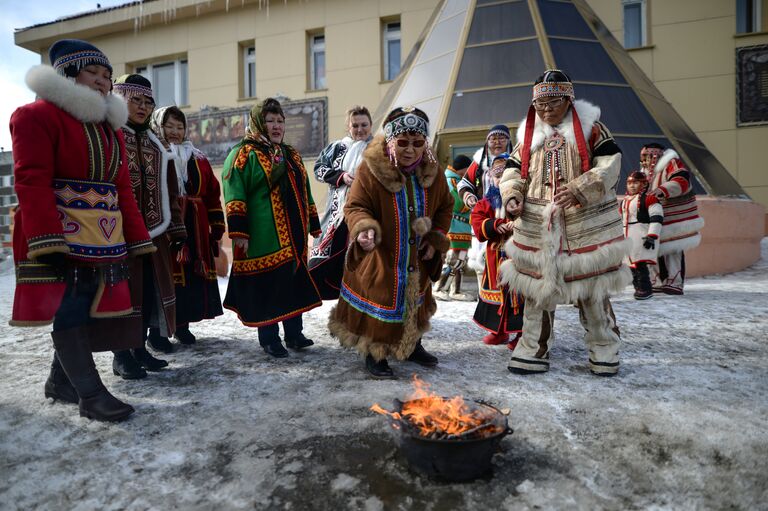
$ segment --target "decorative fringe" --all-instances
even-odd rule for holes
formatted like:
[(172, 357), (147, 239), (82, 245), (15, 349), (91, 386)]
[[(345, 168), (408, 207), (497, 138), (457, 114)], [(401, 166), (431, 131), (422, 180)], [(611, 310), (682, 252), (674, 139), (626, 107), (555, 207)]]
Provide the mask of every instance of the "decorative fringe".
[[(437, 309), (433, 299), (418, 306), (419, 292), (419, 271), (409, 274), (406, 286), (406, 310), (403, 328), (403, 335), (396, 341), (381, 342), (366, 336), (361, 336), (350, 331), (344, 323), (336, 319), (336, 312), (339, 305), (334, 306), (330, 313), (328, 324), (328, 328), (331, 334), (338, 338), (342, 346), (355, 349), (363, 356), (371, 355), (377, 361), (394, 356), (397, 360), (405, 360), (410, 356), (423, 334), (430, 330), (429, 320), (422, 325), (418, 325), (418, 312), (420, 307), (427, 307), (427, 317), (431, 317)], [(367, 321), (377, 321), (373, 318), (367, 317)], [(344, 306), (349, 306), (346, 302)]]

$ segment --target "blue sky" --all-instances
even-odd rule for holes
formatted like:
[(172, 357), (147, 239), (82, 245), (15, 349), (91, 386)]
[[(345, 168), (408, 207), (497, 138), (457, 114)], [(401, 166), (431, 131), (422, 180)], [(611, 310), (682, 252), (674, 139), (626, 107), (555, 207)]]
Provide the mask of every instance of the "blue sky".
[(128, 2), (125, 0), (74, 0), (0, 0), (0, 56), (0, 98), (0, 147), (7, 151), (11, 149), (11, 140), (8, 126), (11, 114), (17, 107), (34, 100), (34, 94), (29, 90), (24, 82), (25, 74), (30, 67), (40, 63), (39, 55), (16, 46), (14, 42), (14, 30), (39, 23), (52, 21), (60, 17), (96, 9), (97, 3), (104, 7), (110, 7)]

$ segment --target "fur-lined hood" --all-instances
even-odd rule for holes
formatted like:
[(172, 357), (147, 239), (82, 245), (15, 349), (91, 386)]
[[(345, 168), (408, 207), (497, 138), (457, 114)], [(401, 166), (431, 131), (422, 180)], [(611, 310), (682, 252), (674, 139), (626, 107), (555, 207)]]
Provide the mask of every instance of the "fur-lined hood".
[(58, 74), (53, 67), (45, 65), (39, 65), (31, 68), (27, 73), (25, 80), (29, 88), (40, 98), (52, 103), (82, 122), (99, 122), (108, 121), (113, 129), (118, 129), (128, 121), (128, 110), (124, 100), (111, 94), (105, 97), (90, 88), (77, 84), (72, 80)]
[(654, 175), (662, 172), (667, 166), (671, 160), (680, 158), (678, 154), (674, 149), (668, 148), (663, 152), (661, 156), (658, 160), (654, 168)]
[[(369, 143), (363, 154), (363, 158), (374, 177), (391, 193), (396, 193), (400, 191), (405, 184), (406, 178), (398, 169), (393, 167), (386, 152), (386, 143), (383, 135), (378, 135)], [(420, 184), (423, 188), (427, 188), (431, 186), (438, 175), (439, 169), (436, 162), (431, 162), (425, 154), (420, 165), (416, 170), (416, 176)]]
[[(598, 121), (600, 117), (601, 111), (599, 107), (584, 100), (574, 100), (573, 107), (577, 111), (584, 135), (585, 140), (589, 140), (594, 123)], [(542, 121), (536, 114), (531, 149), (533, 151), (543, 144), (546, 138), (554, 133), (556, 129)], [(559, 133), (563, 135), (566, 140), (572, 144), (576, 144), (573, 128), (573, 117), (572, 112), (570, 109), (562, 121), (556, 128)], [(524, 118), (517, 131), (517, 143), (521, 145), (523, 144), (525, 136), (526, 119)]]

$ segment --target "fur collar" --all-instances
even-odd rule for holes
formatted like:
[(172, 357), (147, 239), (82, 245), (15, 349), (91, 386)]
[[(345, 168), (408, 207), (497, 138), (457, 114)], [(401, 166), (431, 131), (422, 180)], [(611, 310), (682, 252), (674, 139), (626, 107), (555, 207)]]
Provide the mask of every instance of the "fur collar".
[[(404, 187), (406, 178), (399, 170), (393, 167), (386, 152), (386, 143), (383, 135), (378, 135), (369, 143), (363, 154), (363, 157), (368, 167), (376, 179), (391, 193), (397, 193)], [(424, 158), (419, 166), (416, 170), (416, 176), (420, 184), (423, 188), (427, 188), (432, 185), (438, 173), (438, 164), (430, 162), (425, 154)]]
[[(599, 107), (583, 100), (575, 100), (573, 106), (577, 112), (581, 123), (585, 139), (589, 140), (594, 123), (599, 120), (601, 112)], [(555, 128), (543, 122), (536, 114), (531, 150), (533, 151), (543, 144), (546, 138), (554, 133)], [(576, 144), (575, 136), (573, 130), (572, 112), (569, 110), (562, 122), (556, 129), (569, 143)], [(521, 145), (524, 143), (526, 120), (524, 117), (517, 131), (517, 142)]]
[(33, 66), (27, 73), (26, 82), (28, 86), (38, 97), (55, 105), (82, 122), (99, 122), (108, 121), (114, 130), (124, 125), (128, 118), (127, 106), (122, 99), (111, 94), (104, 98), (97, 92), (75, 83), (71, 80), (58, 74), (53, 67), (45, 65)]
[(679, 155), (675, 150), (671, 149), (666, 149), (662, 154), (654, 168), (654, 175), (663, 172), (672, 159), (679, 159)]

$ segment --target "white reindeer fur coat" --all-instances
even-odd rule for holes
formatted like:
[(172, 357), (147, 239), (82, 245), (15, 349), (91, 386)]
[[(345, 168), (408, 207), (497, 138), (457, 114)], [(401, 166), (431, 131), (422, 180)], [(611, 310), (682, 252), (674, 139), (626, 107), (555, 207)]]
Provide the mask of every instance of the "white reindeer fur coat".
[[(559, 303), (571, 303), (580, 300), (599, 300), (624, 288), (631, 280), (631, 274), (623, 261), (629, 249), (628, 241), (624, 238), (615, 190), (620, 170), (621, 154), (607, 128), (599, 122), (600, 108), (578, 99), (573, 106), (578, 113), (591, 161), (589, 171), (582, 172), (573, 126), (572, 111), (568, 112), (562, 123), (556, 127), (549, 126), (537, 117), (531, 145), (529, 175), (524, 180), (519, 169), (526, 123), (524, 119), (518, 130), (516, 146), (508, 168), (503, 175), (500, 185), (504, 205), (514, 198), (525, 205), (522, 214), (515, 219), (514, 235), (505, 248), (509, 260), (500, 266), (500, 282), (520, 291), (526, 298), (546, 307)], [(579, 206), (562, 209), (552, 202), (552, 190), (546, 175), (544, 141), (556, 131), (566, 140), (559, 150), (561, 183), (570, 190), (579, 201)]]

